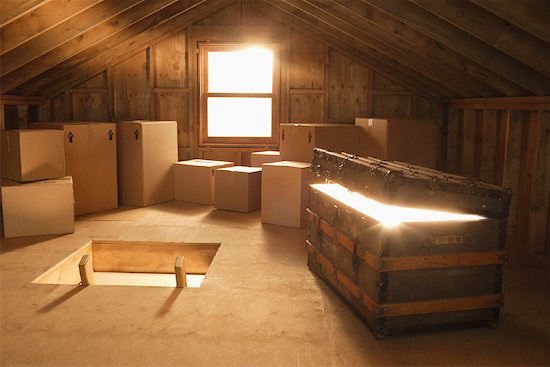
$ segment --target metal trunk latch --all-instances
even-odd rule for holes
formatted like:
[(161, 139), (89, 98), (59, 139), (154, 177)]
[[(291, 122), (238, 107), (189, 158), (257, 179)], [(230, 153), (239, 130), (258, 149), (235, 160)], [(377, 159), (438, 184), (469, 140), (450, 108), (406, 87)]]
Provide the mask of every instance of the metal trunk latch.
[(109, 130), (108, 134), (107, 134), (109, 138), (110, 142), (112, 139), (114, 134), (113, 134), (112, 130)]
[(284, 140), (285, 138), (285, 130), (283, 129), (281, 133), (281, 140)]
[(68, 136), (69, 143), (72, 143), (73, 142), (73, 138), (74, 136), (72, 132), (70, 132), (69, 131)]
[(308, 143), (311, 143), (312, 139), (312, 135), (311, 130), (308, 134)]
[(135, 139), (138, 140), (139, 135), (139, 131), (137, 129), (134, 131)]

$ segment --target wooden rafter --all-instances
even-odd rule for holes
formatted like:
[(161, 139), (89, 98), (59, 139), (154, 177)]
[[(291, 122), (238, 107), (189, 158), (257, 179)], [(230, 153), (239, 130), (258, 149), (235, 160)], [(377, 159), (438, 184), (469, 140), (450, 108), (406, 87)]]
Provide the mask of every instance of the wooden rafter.
[(489, 12), (465, 0), (409, 0), (419, 6), (484, 42), (544, 74), (550, 77), (550, 45), (513, 26), (509, 23), (495, 16)]
[(4, 25), (21, 17), (35, 9), (36, 9), (44, 4), (49, 0), (29, 0), (25, 1), (17, 0), (2, 0), (0, 3), (0, 26), (4, 26)]
[(415, 5), (405, 1), (395, 0), (363, 0), (364, 2), (377, 8), (422, 32), (437, 41), (453, 49), (466, 57), (495, 72), (536, 95), (543, 95), (550, 94), (550, 79), (514, 59), (495, 49)]
[[(177, 1), (178, 0), (149, 0), (138, 6), (133, 7), (124, 12), (117, 15), (109, 22), (99, 24), (81, 35), (66, 42), (56, 48), (37, 58), (33, 63), (27, 64), (3, 78), (2, 91), (6, 92), (11, 90), (34, 77), (42, 73), (47, 74), (46, 78), (52, 80), (57, 75), (49, 70), (55, 68), (77, 56), (76, 60), (82, 62), (86, 59), (94, 56), (102, 49), (106, 47), (106, 39), (126, 29), (135, 23), (160, 11)], [(88, 56), (81, 55), (82, 52), (91, 49), (95, 49), (95, 53), (88, 53)], [(159, 19), (155, 19), (148, 24), (153, 25), (157, 23)], [(173, 9), (168, 12), (175, 11), (178, 9)], [(33, 91), (25, 94), (31, 94), (35, 91)]]
[(469, 0), (481, 7), (534, 36), (548, 43), (550, 42), (550, 2), (546, 0), (522, 0), (506, 1), (503, 7), (503, 0)]
[(72, 17), (81, 12), (96, 4), (102, 0), (81, 0), (77, 1), (65, 0), (49, 1), (44, 5), (22, 16), (6, 25), (0, 29), (0, 54), (4, 54), (7, 52), (54, 27), (68, 18)]
[[(327, 44), (332, 48), (342, 53), (356, 61), (370, 68), (391, 79), (398, 79), (401, 84), (427, 98), (431, 100), (437, 100), (449, 93), (453, 94), (448, 90), (442, 91), (440, 86), (432, 88), (419, 81), (417, 78), (412, 79), (411, 75), (416, 73), (409, 71), (402, 71), (399, 63), (386, 57), (380, 57), (377, 51), (353, 39), (344, 33), (319, 24), (312, 24), (304, 20), (305, 14), (279, 1), (275, 2), (260, 0), (256, 0), (248, 4), (276, 19), (294, 26)], [(429, 80), (427, 84), (431, 84)]]
[(284, 0), (308, 16), (318, 20), (330, 27), (335, 28), (345, 33), (375, 49), (387, 58), (395, 60), (400, 60), (402, 64), (406, 65), (427, 79), (431, 79), (434, 83), (438, 83), (443, 85), (455, 93), (463, 96), (474, 95), (479, 92), (474, 88), (469, 87), (467, 82), (470, 81), (467, 76), (443, 65), (433, 62), (429, 59), (409, 50), (402, 46), (397, 48), (393, 43), (383, 38), (372, 29), (366, 29), (352, 19), (346, 16), (336, 9), (326, 6), (325, 3), (321, 3), (317, 6), (307, 1), (297, 0)]
[(70, 40), (81, 35), (90, 29), (104, 22), (106, 22), (118, 14), (134, 6), (144, 0), (118, 0), (116, 1), (107, 1), (101, 2), (85, 11), (67, 19), (53, 28), (5, 54), (0, 59), (1, 63), (0, 74), (2, 77), (26, 64), (31, 62), (40, 56)]
[(108, 49), (83, 63), (66, 74), (43, 88), (40, 92), (43, 96), (53, 97), (81, 83), (104, 70), (109, 66), (121, 61), (145, 49), (155, 42), (157, 42), (175, 32), (180, 31), (209, 14), (217, 11), (235, 2), (235, 0), (214, 1), (200, 0), (179, 0), (189, 5), (186, 9), (177, 14), (173, 14), (167, 19), (157, 19), (158, 23), (156, 26), (151, 26), (147, 31), (138, 33), (133, 37), (120, 43), (115, 47)]

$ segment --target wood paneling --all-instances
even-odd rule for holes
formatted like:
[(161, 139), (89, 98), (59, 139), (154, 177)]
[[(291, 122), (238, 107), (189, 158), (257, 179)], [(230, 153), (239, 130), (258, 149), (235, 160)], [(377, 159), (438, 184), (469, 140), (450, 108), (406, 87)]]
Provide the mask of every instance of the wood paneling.
[(4, 26), (6, 23), (14, 21), (20, 17), (25, 15), (34, 9), (38, 8), (48, 0), (28, 0), (24, 1), (18, 0), (3, 0), (0, 6), (0, 26)]
[(199, 25), (241, 25), (241, 4), (239, 0), (233, 4), (226, 7), (202, 19), (195, 24)]
[(114, 109), (115, 119), (150, 119), (150, 97), (148, 81), (148, 53), (143, 51), (116, 65), (112, 69), (112, 74)]
[(154, 56), (154, 85), (158, 88), (184, 88), (188, 86), (188, 81), (187, 77), (188, 73), (187, 52), (186, 34), (181, 32), (156, 43), (152, 49)]
[(326, 45), (295, 30), (291, 34), (291, 46), (289, 70), (290, 86), (291, 89), (306, 89), (321, 90), (325, 88), (325, 65)]
[(160, 120), (173, 120), (177, 121), (178, 145), (179, 148), (190, 148), (190, 124), (188, 119), (189, 113), (189, 98), (188, 93), (180, 92), (163, 92), (154, 94), (154, 103), (155, 109), (154, 118)]
[(109, 121), (108, 117), (109, 111), (108, 112), (107, 93), (71, 93), (72, 103), (72, 118), (76, 121)]
[(368, 115), (368, 108), (367, 91), (369, 84), (369, 72), (367, 68), (355, 62), (336, 51), (331, 50), (329, 60), (329, 113), (328, 120), (332, 122), (353, 122), (356, 117)]
[(303, 94), (297, 93), (291, 93), (289, 99), (290, 99), (289, 108), (289, 122), (297, 123), (300, 122), (325, 122), (325, 94), (319, 94), (307, 93)]
[[(517, 100), (515, 104), (498, 103), (494, 100), (487, 101), (483, 99), (452, 102), (457, 106), (476, 106), (480, 109), (459, 109), (451, 108), (449, 112), (449, 126), (447, 138), (447, 167), (449, 171), (476, 177), (484, 181), (502, 185), (512, 190), (512, 198), (508, 220), (509, 246), (536, 252), (549, 252), (548, 244), (548, 234), (550, 185), (550, 108), (543, 110), (520, 110), (521, 106), (533, 107), (538, 101), (539, 97), (533, 97), (532, 102), (524, 98)], [(484, 106), (493, 107), (499, 104), (499, 109), (483, 109)]]

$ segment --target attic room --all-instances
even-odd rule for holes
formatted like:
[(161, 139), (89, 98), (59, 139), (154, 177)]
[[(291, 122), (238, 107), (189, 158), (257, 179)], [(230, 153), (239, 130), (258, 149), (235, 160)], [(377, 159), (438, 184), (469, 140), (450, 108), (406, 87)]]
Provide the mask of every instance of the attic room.
[(550, 355), (550, 2), (543, 0), (1, 0), (0, 5), (0, 124), (2, 235), (0, 246), (0, 365), (211, 366), (549, 365)]

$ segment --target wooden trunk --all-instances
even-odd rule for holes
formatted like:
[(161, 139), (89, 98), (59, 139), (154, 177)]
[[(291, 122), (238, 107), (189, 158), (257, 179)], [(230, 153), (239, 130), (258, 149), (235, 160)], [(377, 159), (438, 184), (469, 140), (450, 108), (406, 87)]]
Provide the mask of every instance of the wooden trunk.
[[(437, 185), (439, 178), (445, 182), (446, 175), (436, 171), (396, 163), (351, 157), (315, 149), (312, 169), (323, 177), (328, 176), (341, 184), (363, 189), (388, 203), (405, 202), (410, 205), (443, 208), (443, 198), (448, 198), (446, 210), (484, 213), (485, 219), (475, 221), (411, 222), (389, 227), (311, 186), (309, 203), (308, 263), (309, 268), (329, 284), (371, 328), (376, 337), (381, 338), (391, 335), (419, 331), (496, 325), (504, 298), (501, 293), (502, 269), (506, 256), (504, 252), (507, 208), (510, 194), (504, 190), (479, 183), (458, 193), (451, 189), (468, 180), (457, 175), (449, 186)], [(434, 189), (422, 191), (424, 180), (429, 178), (440, 191), (434, 194)], [(405, 191), (415, 189), (415, 196), (401, 198), (391, 194)], [(453, 206), (452, 195), (468, 196), (470, 200), (460, 200)], [(430, 197), (440, 198), (434, 204), (429, 202)], [(325, 162), (333, 163), (337, 170), (332, 170)], [(378, 170), (385, 171), (385, 175), (377, 175)], [(392, 177), (406, 178), (395, 182)], [(468, 194), (467, 190), (484, 195)], [(373, 167), (371, 174), (364, 174)], [(469, 209), (466, 203), (473, 203)]]

